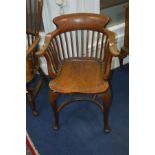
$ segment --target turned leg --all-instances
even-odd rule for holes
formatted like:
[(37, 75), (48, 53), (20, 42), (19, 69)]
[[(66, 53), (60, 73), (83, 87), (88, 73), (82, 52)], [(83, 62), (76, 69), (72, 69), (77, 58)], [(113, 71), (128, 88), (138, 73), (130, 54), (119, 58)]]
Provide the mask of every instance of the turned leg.
[(28, 89), (27, 90), (27, 95), (30, 107), (31, 107), (32, 112), (33, 116), (37, 116), (38, 114), (38, 112), (36, 110), (35, 101), (34, 100), (34, 96), (32, 90)]
[(54, 130), (57, 130), (59, 126), (59, 115), (58, 114), (56, 101), (59, 95), (59, 94), (54, 92), (51, 90), (49, 90), (49, 98), (52, 108), (54, 116)]
[(109, 126), (109, 112), (112, 101), (111, 103), (111, 93), (110, 88), (103, 94), (102, 98), (103, 102), (103, 108), (104, 122), (104, 131), (105, 133), (109, 133), (111, 130)]

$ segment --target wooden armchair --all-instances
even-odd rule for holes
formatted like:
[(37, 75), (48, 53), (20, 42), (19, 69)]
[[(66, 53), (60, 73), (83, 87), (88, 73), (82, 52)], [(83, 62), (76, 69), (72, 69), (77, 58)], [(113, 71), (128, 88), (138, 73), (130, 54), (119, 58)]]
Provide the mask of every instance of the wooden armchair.
[[(41, 18), (42, 12), (42, 0), (26, 0), (26, 35), (27, 39), (26, 48), (26, 72), (27, 96), (29, 100), (29, 103), (31, 107), (33, 115), (37, 116), (36, 115), (38, 114), (36, 110), (35, 103), (35, 98), (37, 95), (41, 86), (42, 82), (43, 78), (44, 79), (47, 81), (42, 70), (41, 69), (39, 64), (39, 60), (37, 56), (35, 54), (38, 49), (38, 46), (40, 39), (39, 35)], [(28, 83), (32, 81), (32, 80), (35, 76), (38, 70), (39, 74), (40, 72), (41, 77), (37, 84), (37, 85), (34, 91), (28, 87)]]
[[(118, 56), (117, 48), (115, 42), (115, 34), (104, 27), (109, 23), (109, 18), (106, 16), (96, 14), (88, 13), (76, 13), (74, 14), (70, 14), (64, 15), (54, 18), (54, 22), (57, 27), (57, 29), (51, 33), (47, 34), (45, 39), (45, 43), (39, 52), (35, 53), (39, 56), (45, 56), (46, 60), (47, 60), (48, 72), (49, 75), (52, 79), (49, 84), (49, 97), (52, 107), (54, 114), (54, 129), (58, 129), (58, 116), (61, 109), (66, 105), (76, 100), (86, 100), (88, 99), (81, 98), (73, 99), (72, 97), (68, 100), (63, 103), (58, 107), (56, 103), (56, 100), (60, 94), (92, 94), (91, 102), (97, 105), (102, 111), (104, 115), (104, 131), (108, 133), (110, 129), (108, 122), (109, 111), (111, 104), (111, 93), (109, 83), (108, 81), (110, 76), (112, 56)], [(97, 102), (96, 99), (97, 94), (102, 96), (103, 104)]]

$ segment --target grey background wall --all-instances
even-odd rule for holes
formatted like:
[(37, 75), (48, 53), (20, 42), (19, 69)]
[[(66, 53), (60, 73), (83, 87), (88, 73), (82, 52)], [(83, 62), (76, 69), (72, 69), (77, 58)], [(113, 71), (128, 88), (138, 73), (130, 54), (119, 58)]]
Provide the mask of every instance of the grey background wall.
[(101, 9), (111, 7), (115, 5), (116, 5), (128, 2), (130, 0), (100, 0), (100, 7)]

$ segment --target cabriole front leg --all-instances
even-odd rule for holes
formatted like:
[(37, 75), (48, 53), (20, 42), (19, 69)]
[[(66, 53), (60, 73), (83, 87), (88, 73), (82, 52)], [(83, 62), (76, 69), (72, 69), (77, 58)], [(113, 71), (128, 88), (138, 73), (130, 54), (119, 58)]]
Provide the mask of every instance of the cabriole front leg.
[(103, 107), (105, 108), (103, 108), (104, 122), (104, 131), (105, 133), (109, 133), (111, 130), (109, 126), (109, 115), (110, 107), (112, 102), (111, 97), (111, 92), (110, 88), (103, 94), (102, 98), (103, 102)]
[(54, 116), (54, 128), (52, 129), (57, 130), (58, 130), (59, 126), (59, 118), (58, 112), (57, 108), (58, 110), (57, 106), (56, 101), (59, 96), (59, 94), (54, 92), (51, 90), (49, 90), (49, 98), (52, 108)]

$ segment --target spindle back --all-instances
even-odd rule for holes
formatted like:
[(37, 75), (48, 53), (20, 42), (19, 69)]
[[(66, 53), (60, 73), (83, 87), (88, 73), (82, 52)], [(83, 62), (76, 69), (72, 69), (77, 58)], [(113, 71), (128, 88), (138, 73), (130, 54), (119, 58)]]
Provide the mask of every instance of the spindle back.
[(105, 16), (96, 14), (88, 13), (80, 13), (76, 14), (72, 14), (64, 15), (57, 17), (53, 20), (57, 27), (57, 28), (51, 35), (50, 43), (49, 44), (47, 49), (46, 58), (52, 65), (54, 72), (57, 73), (59, 68), (59, 64), (60, 64), (64, 61), (70, 59), (96, 59), (96, 60), (104, 63), (105, 60), (107, 56), (107, 51), (109, 44), (108, 36), (104, 30), (104, 28), (107, 24), (109, 22), (109, 18)]
[(27, 41), (27, 45), (25, 46), (30, 47), (36, 38), (37, 37), (39, 36), (40, 27), (41, 23), (42, 7), (42, 0), (26, 0), (26, 29)]

